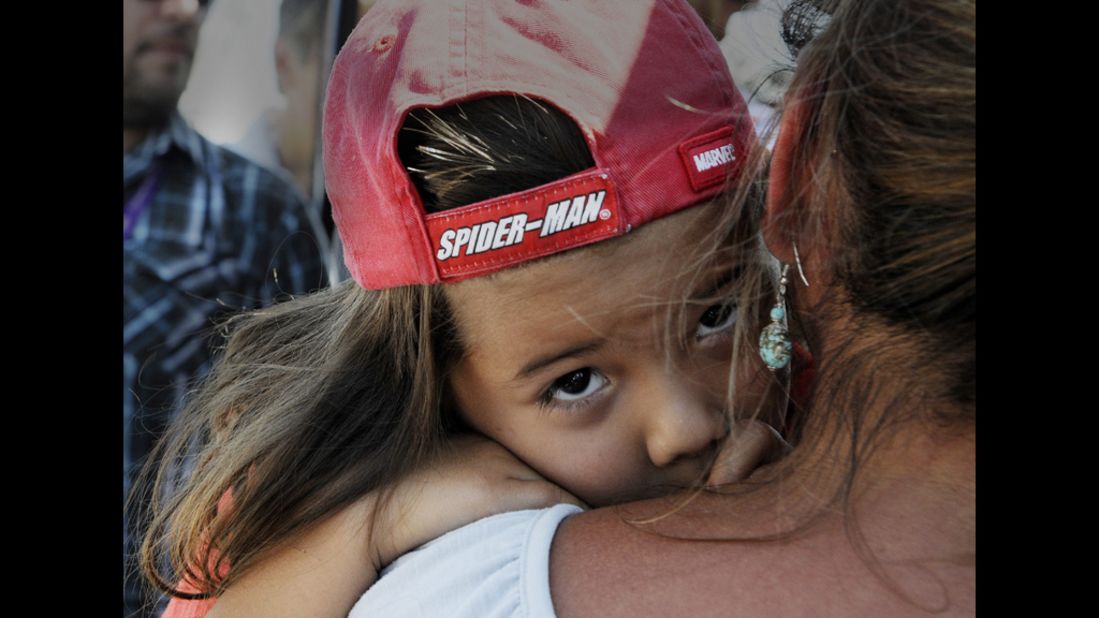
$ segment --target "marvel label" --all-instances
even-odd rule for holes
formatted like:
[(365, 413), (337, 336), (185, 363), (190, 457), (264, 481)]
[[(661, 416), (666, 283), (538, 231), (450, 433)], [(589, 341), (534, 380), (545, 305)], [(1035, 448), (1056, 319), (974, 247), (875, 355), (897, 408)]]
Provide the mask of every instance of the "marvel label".
[(689, 177), (692, 188), (696, 191), (701, 191), (724, 182), (726, 178), (739, 165), (737, 148), (733, 140), (733, 127), (726, 127), (689, 140), (679, 146), (680, 155)]

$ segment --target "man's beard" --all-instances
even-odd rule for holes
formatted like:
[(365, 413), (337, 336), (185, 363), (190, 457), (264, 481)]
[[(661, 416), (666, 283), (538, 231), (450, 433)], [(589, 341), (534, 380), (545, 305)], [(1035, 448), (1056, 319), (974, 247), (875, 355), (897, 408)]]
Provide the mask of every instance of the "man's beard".
[(134, 66), (124, 80), (123, 107), (123, 125), (125, 129), (152, 129), (161, 127), (167, 124), (179, 101), (186, 79), (183, 80), (183, 85), (151, 85), (144, 83), (141, 74)]

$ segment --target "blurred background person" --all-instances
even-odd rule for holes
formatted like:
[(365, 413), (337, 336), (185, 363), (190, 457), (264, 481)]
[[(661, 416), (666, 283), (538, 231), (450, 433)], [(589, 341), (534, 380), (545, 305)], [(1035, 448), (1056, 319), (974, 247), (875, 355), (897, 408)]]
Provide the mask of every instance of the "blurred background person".
[(769, 147), (773, 146), (775, 136), (771, 126), (775, 111), (782, 101), (792, 76), (789, 67), (794, 66), (794, 58), (790, 57), (789, 49), (782, 38), (783, 24), (782, 16), (791, 0), (756, 0), (748, 3), (730, 16), (719, 44), (737, 84), (748, 105), (757, 133)]
[(721, 41), (725, 35), (726, 25), (731, 15), (743, 8), (754, 0), (688, 0), (690, 5), (697, 11), (704, 23), (714, 35), (717, 40)]
[[(123, 102), (123, 200), (124, 204), (123, 315), (123, 489), (128, 494), (132, 478), (195, 379), (207, 371), (212, 357), (207, 338), (216, 319), (229, 312), (266, 305), (282, 295), (306, 293), (325, 284), (321, 256), (306, 220), (304, 206), (290, 185), (251, 161), (215, 145), (196, 132), (177, 111), (177, 104), (188, 81), (200, 30), (210, 0), (123, 0), (124, 89)], [(152, 616), (135, 579), (127, 577), (124, 592), (124, 616)], [(124, 575), (130, 575), (131, 537), (125, 514), (123, 524)]]
[(274, 58), (278, 90), (284, 100), (284, 105), (266, 111), (259, 116), (240, 140), (229, 146), (271, 170), (287, 175), (306, 202), (313, 196), (315, 143), (320, 113), (319, 101), (322, 79), (324, 25), (328, 3), (316, 0), (284, 0), (279, 4), (278, 29), (274, 52)]
[(299, 198), (305, 205), (309, 224), (326, 262), (330, 280), (342, 279), (338, 263), (342, 257), (333, 253), (331, 242), (333, 225), (324, 205), (323, 174), (320, 161), (317, 157), (320, 119), (320, 95), (326, 81), (325, 49), (326, 19), (330, 4), (324, 0), (282, 0), (278, 6), (278, 23), (273, 55), (277, 88), (282, 101), (259, 114), (240, 140), (226, 146), (253, 160), (283, 178), (299, 192)]
[(788, 69), (794, 63), (782, 38), (782, 14), (790, 0), (688, 0), (718, 41), (737, 86), (748, 105), (757, 133), (771, 147), (775, 136), (768, 137), (776, 106), (781, 102), (791, 75)]
[(375, 4), (375, 0), (356, 0), (357, 5), (357, 9), (355, 21), (356, 22), (364, 16), (371, 7)]

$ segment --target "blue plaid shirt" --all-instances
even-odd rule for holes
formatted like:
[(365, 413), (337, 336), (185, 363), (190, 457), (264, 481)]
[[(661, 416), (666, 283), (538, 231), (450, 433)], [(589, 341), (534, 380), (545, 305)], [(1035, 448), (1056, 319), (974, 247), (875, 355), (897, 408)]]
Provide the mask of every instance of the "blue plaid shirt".
[[(123, 373), (124, 490), (126, 494), (142, 461), (175, 412), (188, 388), (209, 369), (214, 320), (227, 313), (264, 306), (286, 295), (307, 293), (325, 285), (321, 252), (309, 226), (303, 204), (289, 185), (253, 162), (205, 140), (176, 113), (166, 129), (150, 137), (123, 158), (124, 199), (129, 202), (151, 172), (159, 168), (155, 195), (134, 222), (131, 237), (123, 241)], [(137, 591), (128, 585), (126, 616), (136, 609)]]

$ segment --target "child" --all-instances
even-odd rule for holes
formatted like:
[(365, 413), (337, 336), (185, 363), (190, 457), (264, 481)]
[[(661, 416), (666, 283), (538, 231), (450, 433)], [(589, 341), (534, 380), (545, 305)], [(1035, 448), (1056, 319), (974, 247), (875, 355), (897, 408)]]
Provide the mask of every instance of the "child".
[[(600, 506), (696, 486), (706, 480), (730, 430), (729, 393), (740, 416), (758, 416), (772, 378), (756, 361), (731, 372), (730, 359), (750, 357), (742, 338), (761, 327), (768, 268), (756, 244), (753, 212), (734, 231), (714, 231), (723, 204), (710, 200), (749, 170), (752, 126), (712, 37), (682, 0), (620, 3), (572, 0), (568, 2), (379, 2), (356, 28), (337, 58), (328, 88), (324, 128), (326, 182), (353, 282), (237, 319), (223, 359), (164, 443), (143, 560), (147, 574), (165, 588), (174, 580), (156, 571), (158, 557), (166, 555), (193, 590), (217, 593), (238, 582), (215, 606), (218, 615), (233, 613), (235, 593), (254, 596), (246, 605), (252, 613), (290, 612), (291, 602), (331, 605), (346, 613), (381, 565), (438, 534), (493, 512), (565, 501)], [(761, 433), (741, 451), (723, 450), (726, 477), (738, 478), (772, 443)], [(197, 445), (191, 470), (173, 479), (171, 464)], [(473, 439), (452, 437), (473, 429), (507, 449)], [(231, 488), (233, 504), (213, 507)], [(181, 486), (162, 502), (163, 486)]]

